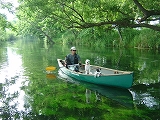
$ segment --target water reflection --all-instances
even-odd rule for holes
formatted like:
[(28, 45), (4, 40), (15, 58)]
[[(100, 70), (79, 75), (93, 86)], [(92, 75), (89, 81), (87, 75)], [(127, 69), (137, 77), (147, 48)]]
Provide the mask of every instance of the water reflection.
[[(21, 56), (16, 53), (16, 51), (17, 49), (9, 47), (8, 46), (5, 54), (4, 54), (6, 57), (6, 61), (2, 62), (1, 65), (0, 73), (1, 81), (1, 94), (0, 107), (3, 109), (0, 111), (3, 118), (8, 119), (13, 119), (16, 115), (17, 113), (17, 117), (18, 117), (20, 113), (19, 111), (21, 111), (25, 110), (24, 105), (24, 98), (25, 94), (24, 91), (21, 90), (22, 82), (24, 81), (23, 77), (24, 78), (23, 74), (24, 70), (22, 66), (22, 60)], [(26, 76), (25, 79), (26, 81)]]
[(160, 88), (160, 83), (156, 83), (154, 84), (145, 85), (145, 84), (136, 85), (131, 88), (131, 92), (133, 96), (133, 99), (136, 106), (144, 106), (150, 109), (155, 110), (160, 109), (160, 90), (159, 92)]
[(46, 78), (51, 79), (55, 79), (56, 77), (57, 76), (51, 73), (50, 74), (46, 74)]

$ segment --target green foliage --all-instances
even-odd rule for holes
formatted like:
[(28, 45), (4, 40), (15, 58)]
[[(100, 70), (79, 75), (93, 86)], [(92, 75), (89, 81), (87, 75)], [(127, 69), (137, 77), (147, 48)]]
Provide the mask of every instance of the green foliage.
[(160, 41), (159, 36), (160, 36), (159, 32), (148, 29), (144, 29), (140, 30), (136, 29), (129, 29), (131, 28), (125, 29), (121, 29), (122, 41), (119, 35), (117, 30), (113, 30), (107, 31), (105, 29), (98, 27), (96, 28), (92, 28), (86, 29), (79, 31), (78, 37), (76, 38), (76, 42), (78, 42), (78, 44), (89, 45), (105, 48), (103, 47), (131, 47), (146, 48), (155, 49), (159, 49), (160, 45)]
[(0, 31), (0, 41), (10, 41), (18, 39), (17, 38), (16, 33), (12, 31), (8, 30), (6, 31), (8, 32), (4, 31)]
[(6, 31), (5, 30), (6, 27), (7, 29), (7, 23), (6, 16), (2, 14), (0, 14), (0, 30)]
[(144, 30), (139, 30), (139, 34), (136, 35), (134, 39), (134, 47), (143, 48), (150, 48), (159, 49), (160, 45), (160, 33), (159, 32), (147, 29), (142, 29)]
[(6, 38), (7, 41), (12, 41), (17, 39), (16, 32), (11, 31), (7, 31)]
[[(20, 4), (17, 15), (23, 23), (26, 19), (28, 21), (33, 20), (35, 24), (40, 22), (36, 20), (38, 19), (42, 21), (46, 19), (50, 18), (49, 22), (47, 24), (51, 25), (52, 23), (56, 23), (62, 29), (66, 29), (67, 26), (73, 26), (82, 25), (88, 23), (88, 22), (93, 23), (108, 21), (112, 21), (119, 20), (128, 19), (126, 20), (137, 18), (137, 16), (140, 17), (142, 16), (142, 13), (140, 12), (135, 4), (126, 0), (120, 0), (102, 1), (97, 0), (95, 1), (90, 1), (78, 0), (74, 1), (70, 0), (65, 1), (61, 0), (60, 1), (54, 0), (55, 1), (45, 0), (46, 1), (39, 0), (35, 1), (33, 0), (29, 1), (25, 0), (19, 0)], [(146, 7), (144, 8), (158, 10), (159, 6), (158, 7), (159, 2), (158, 1), (154, 1), (152, 5), (147, 3), (142, 0), (138, 0)], [(7, 8), (11, 8), (11, 4), (5, 5), (9, 7)], [(35, 15), (37, 17), (34, 19)]]
[(72, 30), (68, 30), (63, 33), (62, 34), (61, 38), (61, 42), (63, 45), (66, 44), (73, 44), (75, 40), (76, 35), (74, 34), (77, 34), (73, 32), (75, 31), (75, 32), (77, 31), (70, 29)]
[(129, 28), (127, 29), (123, 29), (122, 32), (123, 45), (126, 47), (134, 47), (132, 43), (134, 40), (134, 36), (135, 38), (138, 34), (139, 36), (139, 30), (135, 29), (131, 29)]
[(6, 32), (1, 30), (0, 31), (0, 41), (5, 41), (6, 39)]
[(94, 43), (95, 39), (94, 33), (94, 29), (92, 28), (88, 28), (90, 29), (85, 29), (80, 31), (77, 38), (80, 42), (80, 44), (86, 45), (85, 44), (87, 45), (91, 45), (89, 44)]
[[(143, 32), (143, 28), (139, 30), (140, 27), (149, 27), (151, 29), (159, 29), (157, 24), (150, 26), (150, 21), (155, 19), (159, 19), (157, 15), (150, 16), (150, 19), (146, 19), (145, 26), (143, 26), (143, 23), (137, 23), (136, 19), (140, 19), (144, 17), (144, 13), (140, 10), (138, 6), (134, 1), (122, 0), (109, 0), (111, 1), (97, 0), (93, 1), (77, 0), (43, 0), (19, 0), (20, 5), (17, 10), (17, 17), (19, 18), (18, 29), (18, 33), (21, 35), (26, 35), (30, 34), (51, 41), (56, 39), (58, 43), (59, 42), (65, 44), (76, 44), (91, 45), (99, 47), (133, 47), (158, 48), (159, 44), (159, 39), (157, 42), (155, 39), (159, 34), (158, 32), (154, 32), (152, 37), (147, 34), (147, 32)], [(149, 4), (143, 0), (137, 0), (146, 10), (155, 10), (159, 14), (158, 9), (159, 11), (159, 1), (157, 0), (154, 1), (153, 4)], [(137, 27), (139, 29), (133, 29)]]
[(2, 0), (0, 0), (0, 9), (7, 9), (9, 12), (13, 12), (13, 4), (10, 2)]
[[(16, 29), (13, 25), (13, 21), (12, 23), (8, 21), (7, 22), (7, 18), (6, 15), (0, 13), (0, 41), (3, 40), (4, 41), (5, 40), (12, 39), (10, 35), (10, 37), (7, 35), (11, 33), (7, 33), (5, 32), (9, 32), (5, 30), (9, 29), (13, 31), (16, 31)], [(0, 9), (4, 9), (10, 11), (8, 12), (13, 12), (12, 7), (13, 9), (13, 5), (9, 2), (7, 2), (0, 0)]]

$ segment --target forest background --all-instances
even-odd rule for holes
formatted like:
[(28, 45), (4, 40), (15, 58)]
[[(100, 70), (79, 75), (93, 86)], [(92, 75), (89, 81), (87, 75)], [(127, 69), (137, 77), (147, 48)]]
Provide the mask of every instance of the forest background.
[(132, 47), (140, 49), (144, 48), (151, 49), (160, 49), (160, 1), (158, 0), (96, 0), (92, 0), (88, 1), (84, 0), (24, 0), (18, 0), (19, 5), (15, 8), (13, 2), (9, 2), (2, 0), (0, 0), (0, 9), (7, 9), (10, 13), (15, 15), (17, 19), (15, 19), (8, 21), (7, 17), (4, 13), (0, 13), (0, 44), (2, 44), (2, 41), (9, 41), (17, 39), (17, 37), (34, 36), (42, 40), (46, 40), (50, 44), (58, 43), (65, 44), (74, 44), (81, 45), (105, 47)]

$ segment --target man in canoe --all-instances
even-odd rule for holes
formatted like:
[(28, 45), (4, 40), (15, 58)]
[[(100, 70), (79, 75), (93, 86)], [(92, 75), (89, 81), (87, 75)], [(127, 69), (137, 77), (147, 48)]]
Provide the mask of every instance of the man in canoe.
[(71, 47), (70, 51), (72, 52), (65, 57), (66, 67), (68, 68), (69, 65), (72, 65), (79, 64), (74, 67), (74, 69), (77, 73), (79, 71), (79, 65), (80, 65), (81, 65), (81, 61), (80, 57), (76, 52), (76, 48), (75, 47)]

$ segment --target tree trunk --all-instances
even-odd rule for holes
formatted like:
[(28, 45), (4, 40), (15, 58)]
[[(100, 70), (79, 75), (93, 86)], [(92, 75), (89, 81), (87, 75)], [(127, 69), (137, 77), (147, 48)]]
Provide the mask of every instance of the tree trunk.
[(122, 36), (121, 32), (121, 28), (118, 27), (117, 29), (118, 31), (118, 35), (119, 33), (120, 39), (119, 46), (123, 45), (122, 44), (123, 39)]
[(53, 41), (52, 42), (52, 38), (42, 30), (39, 28), (39, 29), (44, 35), (45, 36), (47, 37), (47, 43), (51, 44), (49, 43), (54, 44), (56, 43)]

